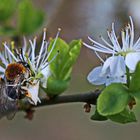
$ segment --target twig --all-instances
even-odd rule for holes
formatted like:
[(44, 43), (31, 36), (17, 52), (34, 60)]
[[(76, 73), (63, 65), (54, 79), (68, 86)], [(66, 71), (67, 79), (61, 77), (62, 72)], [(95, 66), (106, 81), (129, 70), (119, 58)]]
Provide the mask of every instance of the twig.
[(39, 107), (47, 105), (52, 105), (66, 103), (72, 103), (79, 102), (83, 102), (95, 105), (96, 103), (96, 101), (100, 93), (100, 91), (94, 91), (96, 92), (92, 92), (81, 94), (65, 95), (58, 96), (52, 99), (47, 101), (46, 99), (42, 99), (41, 104), (38, 104), (37, 108), (38, 107)]
[[(50, 105), (62, 104), (67, 103), (73, 103), (82, 102), (95, 105), (98, 97), (101, 91), (97, 90), (93, 92), (91, 92), (80, 94), (64, 95), (57, 96), (49, 100), (48, 100), (45, 98), (41, 99), (41, 103), (36, 106), (31, 106), (35, 108), (37, 107), (40, 107)], [(22, 104), (24, 104), (24, 108), (22, 105), (21, 108), (18, 109), (23, 110), (29, 107), (31, 107), (28, 101), (26, 101)]]
[(35, 106), (31, 105), (28, 100), (19, 101), (18, 106), (18, 110), (17, 109), (16, 110), (17, 106), (13, 101), (13, 103), (10, 101), (8, 101), (12, 103), (7, 104), (2, 106), (1, 104), (0, 108), (0, 118), (1, 118), (15, 112), (16, 111), (22, 111), (26, 111), (27, 115), (26, 117), (29, 119), (30, 118), (31, 120), (33, 116), (33, 112), (32, 108), (35, 108), (44, 106), (60, 104), (71, 103), (76, 103), (81, 102), (86, 103), (90, 105), (90, 104), (95, 105), (98, 97), (101, 92), (102, 91), (96, 90), (94, 92), (90, 92), (81, 94), (63, 95), (57, 96), (48, 100), (45, 98), (41, 99), (41, 103)]

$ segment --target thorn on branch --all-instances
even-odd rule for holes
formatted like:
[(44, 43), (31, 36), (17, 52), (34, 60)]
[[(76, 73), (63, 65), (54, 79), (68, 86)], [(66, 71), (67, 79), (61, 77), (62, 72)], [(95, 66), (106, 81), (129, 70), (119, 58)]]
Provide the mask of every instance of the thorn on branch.
[(29, 120), (32, 120), (33, 119), (35, 110), (34, 110), (30, 108), (30, 109), (25, 110), (26, 113), (27, 114), (23, 117)]
[(88, 113), (91, 111), (91, 105), (88, 103), (87, 102), (84, 106), (84, 110), (87, 114)]

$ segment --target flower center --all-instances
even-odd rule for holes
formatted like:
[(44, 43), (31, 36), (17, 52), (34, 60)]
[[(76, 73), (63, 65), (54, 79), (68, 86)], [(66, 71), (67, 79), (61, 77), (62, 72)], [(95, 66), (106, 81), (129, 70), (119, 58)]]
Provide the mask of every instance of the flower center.
[(116, 54), (117, 56), (120, 55), (125, 57), (128, 53), (131, 53), (136, 51), (129, 48), (125, 51), (123, 51), (123, 50), (119, 52)]

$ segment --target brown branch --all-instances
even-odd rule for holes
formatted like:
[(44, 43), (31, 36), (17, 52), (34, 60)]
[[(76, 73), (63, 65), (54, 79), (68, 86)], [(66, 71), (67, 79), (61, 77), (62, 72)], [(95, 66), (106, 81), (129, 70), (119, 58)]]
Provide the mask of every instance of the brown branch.
[(100, 93), (99, 89), (98, 91), (91, 92), (82, 94), (65, 95), (61, 95), (51, 99), (50, 100), (42, 99), (40, 104), (37, 105), (37, 107), (39, 107), (49, 105), (62, 104), (66, 103), (70, 103), (83, 102), (95, 105), (96, 103), (96, 101)]
[(89, 104), (96, 105), (96, 102), (98, 97), (101, 92), (102, 91), (96, 90), (94, 92), (90, 92), (81, 94), (63, 95), (57, 96), (48, 100), (45, 98), (41, 99), (41, 103), (37, 104), (39, 105), (34, 106), (29, 103), (29, 101), (25, 100), (19, 101), (18, 106), (18, 110), (16, 110), (17, 106), (17, 103), (16, 105), (14, 101), (13, 104), (10, 100), (9, 103), (1, 105), (0, 108), (0, 118), (5, 117), (3, 116), (7, 116), (13, 112), (18, 111), (25, 111), (31, 113), (33, 113), (29, 111), (32, 111), (32, 107), (35, 108), (45, 106), (51, 105), (55, 105), (69, 103), (76, 103), (81, 102)]
[[(35, 107), (40, 107), (50, 105), (62, 104), (69, 103), (76, 103), (81, 102), (90, 104), (95, 105), (98, 97), (101, 91), (97, 90), (93, 91), (95, 92), (91, 92), (80, 94), (64, 95), (57, 96), (49, 100), (48, 100), (45, 98), (41, 99), (41, 104), (40, 102), (37, 106), (33, 106), (31, 107), (37, 108)], [(21, 104), (25, 105), (18, 108), (21, 110), (26, 110), (24, 109), (28, 108), (32, 106), (30, 105), (28, 101), (25, 101)]]

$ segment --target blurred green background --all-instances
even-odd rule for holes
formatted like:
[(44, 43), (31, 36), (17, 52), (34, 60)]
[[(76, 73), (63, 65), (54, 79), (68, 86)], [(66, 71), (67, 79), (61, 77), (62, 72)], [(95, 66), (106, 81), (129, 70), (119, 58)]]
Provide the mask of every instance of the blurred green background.
[[(12, 121), (8, 121), (4, 117), (0, 122), (0, 140), (36, 140), (40, 139), (57, 140), (113, 140), (126, 140), (135, 140), (139, 139), (140, 119), (138, 123), (134, 123), (125, 125), (121, 125), (107, 121), (108, 122), (94, 122), (89, 119), (94, 109), (93, 107), (90, 114), (86, 114), (83, 109), (83, 103), (77, 103), (75, 104), (70, 104), (50, 106), (45, 107), (36, 109), (35, 115), (33, 120), (31, 121), (24, 119), (24, 112), (17, 113), (15, 117)], [(115, 21), (116, 30), (119, 32), (121, 27), (123, 27), (129, 21), (128, 16), (131, 15), (133, 19), (135, 24), (136, 38), (140, 35), (140, 16), (139, 12), (140, 2), (139, 0), (117, 0), (73, 0), (32, 0), (35, 7), (46, 13), (43, 18), (44, 22), (39, 25), (37, 29), (30, 34), (26, 33), (27, 35), (32, 36), (41, 34), (44, 27), (46, 27), (48, 31), (48, 36), (54, 37), (57, 31), (58, 27), (62, 28), (61, 34), (60, 36), (68, 42), (74, 39), (82, 38), (84, 42), (88, 42), (87, 37), (88, 35), (94, 37), (94, 39), (99, 40), (99, 36), (101, 34), (107, 38), (106, 33), (106, 29), (111, 27), (112, 21)], [(86, 79), (87, 74), (92, 68), (100, 63), (100, 62), (93, 52), (89, 50), (83, 46), (80, 56), (74, 68), (72, 76), (71, 84), (69, 88), (64, 94), (70, 94), (83, 93), (87, 91), (93, 90), (93, 86), (89, 85)], [(11, 18), (13, 19), (11, 23), (14, 28), (18, 26), (15, 17)], [(18, 30), (13, 37), (17, 37), (23, 33), (22, 30)], [(29, 21), (32, 16), (28, 15), (28, 9), (26, 14), (27, 26)], [(5, 34), (4, 39), (1, 33), (1, 40), (10, 40)], [(13, 8), (17, 9), (16, 4)], [(15, 15), (19, 14), (17, 10)], [(7, 33), (11, 38), (11, 34)], [(5, 22), (9, 25), (8, 21)], [(140, 114), (138, 110), (137, 117), (139, 113)], [(34, 25), (34, 22), (31, 24)]]

